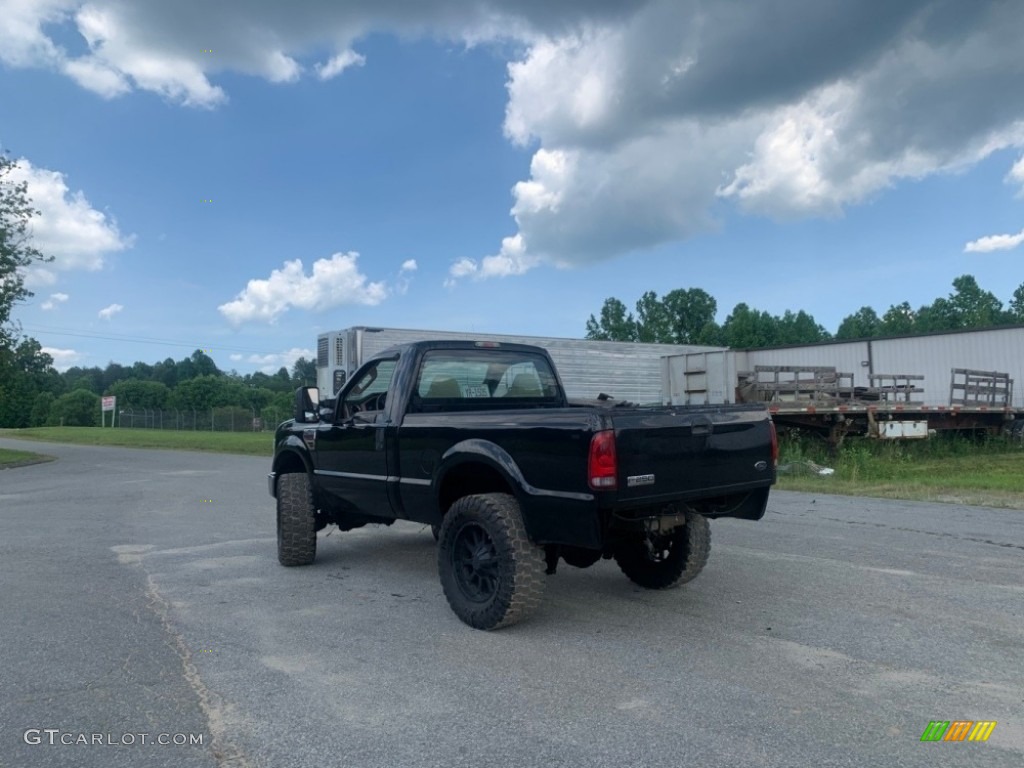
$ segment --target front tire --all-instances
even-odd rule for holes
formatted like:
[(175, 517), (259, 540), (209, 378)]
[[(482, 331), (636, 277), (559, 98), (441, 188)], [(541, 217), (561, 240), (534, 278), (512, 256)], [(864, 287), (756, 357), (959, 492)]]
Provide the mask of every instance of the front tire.
[(667, 534), (654, 536), (649, 539), (637, 538), (623, 543), (615, 553), (614, 557), (623, 573), (636, 584), (647, 589), (664, 589), (684, 584), (694, 579), (706, 565), (710, 550), (710, 526), (706, 517), (693, 512), (687, 512), (685, 526), (675, 529)]
[(277, 532), (278, 558), (281, 565), (289, 567), (308, 565), (314, 561), (316, 552), (316, 512), (309, 477), (305, 472), (284, 474), (279, 478), (277, 493)]
[(467, 496), (457, 500), (445, 515), (441, 528), (438, 552), (438, 566), (443, 591), (453, 612), (466, 624), (477, 629), (490, 630), (508, 626), (521, 620), (539, 606), (545, 582), (544, 549), (529, 541), (518, 503), (510, 494), (491, 493)]

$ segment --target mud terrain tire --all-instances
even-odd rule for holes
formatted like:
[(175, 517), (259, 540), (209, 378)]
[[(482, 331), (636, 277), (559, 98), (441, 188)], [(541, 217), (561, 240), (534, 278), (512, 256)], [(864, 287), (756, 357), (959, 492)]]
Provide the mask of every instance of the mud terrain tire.
[(620, 568), (629, 579), (640, 586), (649, 589), (664, 589), (684, 584), (694, 579), (706, 565), (710, 550), (710, 524), (704, 516), (690, 512), (686, 514), (686, 525), (656, 539), (650, 551), (642, 537), (622, 543), (614, 556)]
[(545, 583), (545, 549), (529, 541), (517, 501), (509, 494), (489, 493), (468, 496), (458, 499), (446, 513), (441, 527), (438, 551), (438, 567), (444, 593), (452, 610), (463, 622), (476, 629), (491, 630), (508, 626), (522, 620), (540, 605)]
[(308, 565), (314, 561), (316, 553), (316, 514), (309, 477), (305, 472), (283, 474), (278, 480), (277, 499), (277, 532), (278, 558), (281, 565), (290, 567)]

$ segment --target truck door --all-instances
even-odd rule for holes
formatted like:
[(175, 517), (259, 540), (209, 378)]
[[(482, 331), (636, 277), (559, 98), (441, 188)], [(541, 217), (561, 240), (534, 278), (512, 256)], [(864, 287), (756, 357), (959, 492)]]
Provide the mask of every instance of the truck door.
[(386, 399), (397, 362), (397, 358), (378, 361), (360, 373), (339, 399), (336, 409), (335, 422), (329, 429), (318, 430), (316, 445), (318, 460), (317, 474), (324, 489), (342, 502), (343, 506), (355, 512), (380, 517), (394, 517), (388, 498), (387, 486), (388, 480), (386, 433), (389, 425), (386, 419)]

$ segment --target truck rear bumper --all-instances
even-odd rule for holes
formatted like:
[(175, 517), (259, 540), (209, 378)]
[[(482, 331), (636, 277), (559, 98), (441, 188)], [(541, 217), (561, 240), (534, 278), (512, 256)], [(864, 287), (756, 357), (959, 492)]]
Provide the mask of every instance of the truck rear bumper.
[(276, 472), (272, 472), (268, 474), (268, 488), (269, 492), (272, 497), (276, 498)]

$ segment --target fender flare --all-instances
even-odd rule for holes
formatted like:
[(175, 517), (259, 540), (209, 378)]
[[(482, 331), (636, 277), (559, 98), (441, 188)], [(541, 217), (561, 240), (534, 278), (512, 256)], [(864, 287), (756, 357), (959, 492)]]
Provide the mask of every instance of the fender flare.
[(497, 471), (511, 488), (517, 501), (522, 503), (530, 487), (517, 464), (508, 452), (500, 446), (490, 441), (478, 438), (472, 438), (454, 444), (445, 451), (434, 473), (433, 482), (435, 493), (435, 500), (439, 508), (441, 504), (441, 491), (445, 477), (454, 469), (463, 464), (472, 462), (485, 464)]
[(272, 464), (272, 471), (275, 475), (275, 491), (277, 480), (280, 475), (279, 469), (285, 457), (297, 457), (302, 463), (313, 484), (314, 493), (316, 493), (316, 486), (312, 463), (307, 450), (299, 437), (294, 435), (290, 435), (277, 447)]

